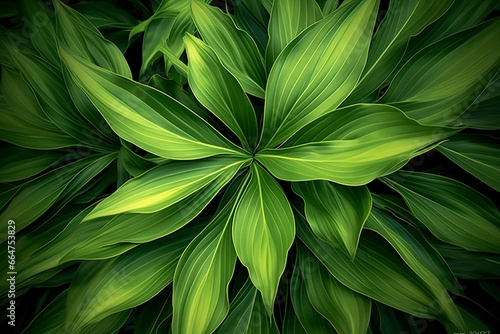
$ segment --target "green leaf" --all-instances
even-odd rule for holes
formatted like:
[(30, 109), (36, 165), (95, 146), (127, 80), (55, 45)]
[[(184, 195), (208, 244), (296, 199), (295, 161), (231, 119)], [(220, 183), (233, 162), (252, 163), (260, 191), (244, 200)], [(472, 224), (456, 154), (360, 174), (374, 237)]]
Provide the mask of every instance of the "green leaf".
[[(282, 333), (289, 333), (304, 334), (308, 334), (300, 322), (294, 310), (292, 303), (291, 292), (290, 292), (287, 298), (285, 308), (285, 314), (283, 320), (283, 324), (281, 330)], [(293, 278), (295, 276), (292, 276), (292, 280)], [(289, 285), (292, 287), (292, 284)]]
[(340, 8), (324, 19), (312, 25), (287, 45), (276, 60), (270, 72), (266, 92), (266, 98), (261, 146), (272, 147), (282, 143), (301, 128), (323, 115), (334, 110), (354, 89), (363, 69), (367, 57), (371, 34), (375, 21), (378, 0), (360, 1), (356, 0)]
[(324, 15), (328, 15), (336, 9), (339, 5), (340, 0), (317, 0), (317, 2), (320, 6)]
[(272, 8), (268, 29), (269, 33), (269, 40), (266, 51), (266, 58), (267, 68), (270, 70), (276, 59), (282, 50), (298, 35), (305, 29), (319, 20), (324, 17), (316, 1), (304, 0), (284, 1), (276, 0)]
[(293, 272), (290, 285), (290, 294), (294, 311), (302, 327), (306, 333), (311, 334), (334, 333), (335, 329), (328, 320), (327, 320), (317, 311), (315, 309), (311, 303), (307, 295), (306, 286), (299, 267), (296, 262)]
[(254, 148), (258, 135), (258, 128), (256, 116), (252, 104), (238, 82), (222, 65), (213, 50), (202, 41), (189, 34), (185, 36), (185, 41), (189, 62), (188, 81), (194, 94), (199, 101), (233, 131), (247, 148)]
[(22, 180), (38, 174), (54, 164), (65, 154), (53, 151), (41, 151), (25, 149), (20, 147), (12, 146), (5, 147), (0, 148), (0, 155), (4, 157), (0, 169), (0, 182), (12, 182)]
[(241, 189), (212, 219), (208, 226), (191, 242), (183, 253), (177, 267), (173, 284), (173, 333), (211, 333), (219, 326), (229, 312), (228, 285), (232, 277), (236, 261), (236, 254), (232, 243), (231, 232), (233, 214), (241, 194)]
[(265, 54), (265, 50), (268, 42), (268, 31), (269, 13), (260, 1), (248, 0), (236, 0), (232, 2), (234, 7), (234, 21), (239, 28), (246, 31), (254, 40), (261, 54)]
[(241, 262), (248, 268), (250, 277), (256, 288), (261, 292), (264, 304), (269, 314), (272, 314), (279, 281), (286, 264), (287, 254), (293, 242), (295, 235), (295, 227), (293, 213), (286, 197), (279, 184), (261, 167), (254, 162), (251, 166), (251, 179), (241, 198), (234, 215), (233, 230), (233, 240), (237, 255)]
[(167, 319), (172, 315), (172, 299), (171, 301), (172, 294), (169, 289), (166, 289), (144, 304), (137, 317), (137, 322), (135, 327), (134, 334), (157, 334), (166, 331)]
[(363, 226), (370, 213), (372, 202), (370, 193), (367, 187), (348, 187), (324, 181), (313, 181), (309, 182), (293, 183), (292, 188), (295, 193), (301, 197), (305, 203), (305, 212), (307, 220), (315, 234), (322, 240), (330, 243), (334, 246), (340, 246), (354, 259), (360, 236)]
[(264, 97), (264, 93), (266, 78), (266, 74), (262, 57), (255, 43), (249, 35), (244, 31), (238, 29), (235, 25), (230, 16), (223, 13), (217, 8), (208, 5), (196, 0), (191, 2), (191, 7), (192, 17), (195, 24), (204, 41), (213, 49), (226, 69), (236, 78), (247, 93), (262, 98)]
[(158, 47), (163, 41), (166, 37), (165, 32), (169, 31), (173, 28), (173, 24), (175, 20), (175, 15), (169, 15), (169, 16), (153, 19), (148, 25), (148, 27), (144, 34), (142, 52), (142, 63), (140, 71), (140, 76), (145, 76), (147, 71), (156, 60), (162, 56), (159, 52)]
[(82, 2), (74, 4), (72, 8), (84, 16), (92, 25), (101, 30), (110, 29), (117, 29), (130, 30), (139, 23), (134, 16), (122, 8), (111, 2), (96, 0), (89, 2)]
[(118, 163), (122, 165), (128, 173), (134, 177), (136, 177), (144, 173), (157, 165), (154, 162), (143, 157), (134, 152), (131, 144), (124, 141), (122, 141), (122, 145), (118, 154)]
[(497, 140), (486, 136), (476, 135), (459, 134), (450, 138), (447, 142), (442, 143), (438, 148), (439, 151), (459, 166), (477, 178), (498, 191), (500, 191), (500, 181), (498, 177), (500, 174), (500, 152)]
[(461, 294), (458, 283), (452, 272), (442, 257), (417, 230), (409, 226), (399, 222), (383, 211), (377, 208), (373, 208), (364, 228), (372, 230), (384, 237), (398, 253), (408, 266), (423, 279), (430, 288), (442, 289), (445, 288), (458, 294)]
[(222, 324), (215, 333), (220, 334), (230, 333), (253, 334), (278, 334), (279, 332), (274, 319), (270, 320), (263, 303), (260, 295), (249, 278), (231, 303), (228, 315)]
[(164, 238), (141, 245), (130, 251), (110, 260), (84, 262), (80, 266), (69, 288), (67, 301), (65, 331), (73, 332), (88, 324), (97, 322), (109, 315), (140, 305), (154, 296), (171, 283), (178, 260), (187, 244), (192, 238), (194, 231), (189, 229)]
[(367, 333), (371, 310), (371, 301), (370, 299), (351, 290), (337, 281), (319, 261), (314, 258), (314, 255), (303, 246), (298, 247), (298, 263), (303, 276), (308, 298), (314, 308), (327, 319), (339, 333)]
[(500, 246), (498, 242), (500, 235), (500, 214), (494, 204), (487, 198), (473, 189), (457, 181), (441, 176), (423, 173), (401, 171), (383, 180), (402, 196), (413, 214), (439, 239), (459, 246), (471, 251), (500, 252)]
[(409, 269), (397, 253), (384, 245), (384, 240), (366, 230), (362, 235), (354, 261), (341, 251), (318, 239), (307, 226), (302, 215), (296, 213), (297, 225), (298, 236), (336, 279), (350, 289), (404, 312), (422, 318), (436, 318), (445, 322), (453, 322), (458, 326), (464, 328), (463, 321), (453, 306), (451, 299), (442, 304), (442, 299), (436, 299), (434, 292), (428, 288), (419, 276)]
[(425, 27), (437, 19), (445, 13), (452, 4), (453, 0), (436, 1), (430, 0), (413, 0), (411, 1), (393, 1), (389, 2), (389, 8), (384, 18), (371, 42), (367, 61), (359, 84), (346, 102), (348, 104), (363, 101), (364, 98), (373, 92), (382, 85), (395, 68), (398, 63), (404, 55), (408, 42), (412, 36), (419, 34)]
[(439, 41), (424, 49), (418, 53), (407, 62), (396, 75), (387, 91), (380, 100), (381, 103), (386, 103), (396, 106), (421, 123), (432, 125), (446, 125), (458, 117), (468, 108), (471, 103), (469, 96), (486, 84), (482, 79), (491, 72), (497, 70), (500, 63), (498, 56), (500, 45), (496, 40), (500, 26), (500, 19), (495, 19), (482, 24)]
[(340, 109), (324, 116), (302, 129), (286, 143), (284, 148), (264, 150), (256, 154), (256, 158), (277, 178), (290, 181), (327, 180), (345, 185), (356, 186), (367, 184), (376, 178), (393, 172), (402, 167), (408, 160), (425, 152), (432, 148), (432, 144), (453, 134), (456, 130), (421, 125), (408, 117), (398, 109), (387, 105), (361, 104)]
[(159, 211), (172, 205), (203, 188), (223, 174), (233, 176), (239, 169), (245, 161), (233, 158), (208, 158), (193, 164), (189, 162), (171, 162), (154, 168), (138, 177), (128, 181), (114, 193), (98, 204), (94, 210), (83, 220), (86, 221), (97, 218), (126, 212), (137, 213), (151, 213)]
[(72, 55), (61, 49), (61, 57), (72, 78), (102, 114), (115, 132), (125, 140), (161, 157), (172, 159), (197, 159), (223, 153), (237, 153), (236, 147), (190, 110), (164, 93), (98, 67)]

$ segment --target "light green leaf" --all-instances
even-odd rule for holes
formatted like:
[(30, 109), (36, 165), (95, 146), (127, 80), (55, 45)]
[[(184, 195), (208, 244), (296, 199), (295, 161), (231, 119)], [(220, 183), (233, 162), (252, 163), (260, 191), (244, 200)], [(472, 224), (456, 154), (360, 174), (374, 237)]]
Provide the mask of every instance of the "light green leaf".
[(285, 144), (285, 148), (273, 149), (266, 149), (256, 154), (256, 158), (277, 178), (290, 181), (328, 180), (333, 182), (351, 186), (357, 186), (367, 184), (376, 178), (393, 172), (401, 167), (410, 159), (431, 149), (433, 144), (455, 133), (454, 129), (424, 126), (409, 118), (398, 109), (387, 105), (367, 104), (361, 104), (340, 109), (324, 116), (302, 129)]
[(353, 291), (345, 286), (335, 279), (321, 263), (303, 246), (298, 247), (298, 262), (303, 278), (309, 300), (313, 307), (329, 321), (339, 333), (358, 333), (363, 334), (367, 332), (370, 319), (371, 309), (371, 300), (368, 298)]
[(496, 42), (500, 27), (500, 19), (494, 19), (472, 28), (439, 41), (422, 50), (409, 60), (396, 75), (387, 91), (380, 100), (381, 103), (386, 103), (396, 106), (405, 112), (408, 116), (417, 120), (421, 123), (437, 126), (448, 124), (462, 114), (471, 105), (470, 96), (488, 83), (481, 80), (491, 72), (497, 70), (500, 63), (500, 44)]
[(417, 230), (403, 223), (399, 222), (383, 211), (377, 208), (373, 208), (364, 228), (372, 230), (384, 237), (398, 253), (409, 267), (426, 282), (431, 289), (443, 290), (445, 288), (458, 294), (463, 293), (458, 289), (459, 285), (452, 272), (444, 260), (440, 255)]
[(0, 148), (0, 154), (3, 158), (2, 164), (0, 167), (0, 182), (12, 182), (25, 179), (35, 175), (43, 171), (58, 161), (64, 154), (60, 152), (52, 151), (41, 151), (25, 149), (20, 147), (12, 146), (9, 146)]
[(408, 43), (411, 37), (418, 34), (426, 27), (445, 13), (452, 4), (454, 0), (433, 1), (435, 0), (410, 0), (406, 1), (393, 1), (389, 2), (389, 8), (370, 45), (370, 49), (366, 65), (363, 71), (362, 77), (358, 85), (346, 102), (346, 105), (362, 101), (369, 95), (382, 85), (395, 68), (403, 56)]
[(447, 142), (442, 143), (437, 150), (443, 154), (459, 166), (488, 185), (500, 192), (500, 180), (498, 176), (500, 175), (500, 155), (499, 142), (490, 137), (475, 135), (460, 134), (451, 137)]
[(274, 302), (278, 287), (278, 283), (286, 265), (287, 254), (293, 242), (295, 235), (295, 227), (293, 214), (289, 203), (281, 187), (267, 171), (254, 162), (251, 167), (251, 177), (248, 185), (240, 200), (234, 216), (233, 229), (233, 239), (236, 252), (242, 264), (248, 268), (250, 277), (256, 288), (261, 292), (264, 304), (269, 314), (272, 314)]
[(263, 303), (260, 295), (249, 278), (231, 303), (229, 313), (225, 320), (215, 333), (220, 334), (232, 333), (251, 334), (278, 334), (279, 332), (274, 318), (270, 320)]
[(144, 76), (153, 63), (161, 57), (161, 54), (159, 53), (158, 46), (163, 43), (163, 41), (166, 37), (166, 32), (171, 31), (175, 20), (176, 15), (171, 15), (163, 17), (154, 19), (148, 25), (148, 27), (144, 34), (142, 50), (142, 63), (140, 71), (140, 77)]
[(167, 95), (157, 90), (120, 76), (75, 57), (61, 49), (61, 57), (72, 78), (102, 114), (115, 132), (125, 140), (161, 157), (172, 159), (197, 159), (223, 153), (237, 153), (237, 148), (189, 109)]
[(167, 208), (201, 189), (222, 175), (233, 176), (243, 164), (244, 160), (233, 158), (208, 158), (193, 164), (189, 162), (178, 162), (174, 161), (154, 168), (136, 178), (129, 180), (114, 193), (101, 201), (83, 221), (127, 212), (134, 213), (152, 213)]
[[(191, 17), (191, 11), (189, 7), (187, 7), (178, 14), (174, 21), (166, 39), (165, 43), (169, 50), (172, 54), (178, 61), (185, 49), (185, 45), (183, 39), (185, 35), (189, 33), (194, 34), (196, 30), (194, 23)], [(165, 58), (166, 63), (165, 70), (168, 73), (172, 64)]]
[(266, 80), (266, 76), (263, 59), (255, 43), (249, 35), (244, 31), (238, 29), (235, 25), (230, 16), (221, 12), (218, 8), (207, 5), (197, 0), (191, 2), (191, 7), (192, 17), (196, 26), (204, 41), (213, 48), (215, 52), (226, 69), (236, 78), (247, 93), (263, 98)]
[(439, 239), (459, 246), (471, 251), (495, 252), (500, 254), (500, 245), (498, 241), (500, 237), (500, 214), (494, 204), (487, 198), (480, 193), (460, 182), (441, 176), (423, 173), (401, 171), (383, 180), (402, 196), (413, 214)]
[(385, 246), (383, 239), (366, 230), (362, 235), (354, 261), (340, 250), (331, 246), (317, 238), (308, 227), (302, 215), (296, 212), (298, 236), (336, 279), (350, 289), (392, 307), (415, 316), (423, 318), (436, 318), (444, 322), (453, 322), (458, 326), (464, 328), (463, 321), (453, 306), (451, 299), (446, 303), (442, 304), (442, 299), (436, 299), (434, 292), (427, 287), (424, 281), (407, 266), (395, 251)]
[(266, 91), (266, 98), (261, 146), (274, 147), (283, 142), (305, 125), (325, 114), (334, 110), (353, 90), (361, 74), (367, 57), (371, 34), (375, 21), (378, 0), (360, 1), (356, 0), (338, 9), (324, 19), (314, 24), (304, 31), (285, 48), (276, 60), (270, 73)]
[(331, 243), (334, 246), (340, 246), (354, 259), (360, 236), (363, 226), (370, 213), (372, 202), (370, 193), (367, 187), (348, 187), (324, 181), (312, 181), (308, 182), (294, 183), (292, 187), (295, 193), (301, 197), (305, 203), (305, 212), (307, 220), (315, 234), (324, 241)]
[(247, 148), (254, 148), (258, 135), (258, 128), (256, 116), (252, 104), (238, 82), (222, 65), (213, 50), (202, 41), (193, 36), (188, 34), (185, 38), (186, 49), (189, 61), (188, 80), (191, 88), (194, 94), (199, 101), (233, 131)]
[(233, 214), (240, 197), (243, 187), (212, 219), (208, 226), (191, 242), (183, 253), (177, 267), (173, 284), (173, 333), (211, 333), (219, 326), (229, 312), (228, 285), (232, 277), (236, 261), (236, 254), (232, 243), (231, 232)]
[(130, 251), (115, 258), (102, 261), (82, 262), (68, 290), (65, 324), (65, 331), (73, 332), (89, 324), (97, 322), (109, 315), (140, 305), (154, 296), (171, 283), (178, 260), (187, 244), (192, 239), (193, 231), (185, 230), (164, 238), (141, 245)]
[(335, 329), (328, 320), (327, 320), (319, 313), (315, 309), (311, 303), (307, 295), (306, 286), (302, 277), (301, 271), (296, 261), (291, 280), (290, 287), (290, 295), (294, 311), (304, 331), (309, 334), (335, 333)]
[(269, 35), (269, 40), (266, 51), (266, 63), (269, 71), (282, 50), (298, 35), (305, 29), (322, 18), (324, 17), (319, 6), (315, 1), (305, 0), (275, 0), (272, 9), (268, 27)]

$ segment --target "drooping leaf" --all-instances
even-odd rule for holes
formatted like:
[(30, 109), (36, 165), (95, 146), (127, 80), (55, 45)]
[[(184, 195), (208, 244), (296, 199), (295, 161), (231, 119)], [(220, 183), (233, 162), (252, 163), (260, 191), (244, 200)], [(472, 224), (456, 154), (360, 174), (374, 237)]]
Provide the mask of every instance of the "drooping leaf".
[(269, 35), (269, 40), (266, 51), (266, 63), (269, 71), (279, 54), (291, 41), (305, 29), (323, 17), (320, 7), (315, 1), (303, 0), (286, 1), (276, 0), (273, 6), (268, 27)]
[(494, 252), (500, 253), (500, 246), (498, 242), (500, 236), (500, 214), (494, 204), (482, 194), (471, 188), (455, 180), (432, 174), (400, 171), (383, 180), (401, 195), (412, 212), (437, 238), (472, 251)]
[(191, 242), (183, 253), (179, 261), (174, 278), (173, 289), (173, 332), (178, 333), (211, 333), (219, 326), (226, 316), (229, 310), (229, 303), (227, 289), (233, 273), (236, 261), (236, 254), (232, 243), (231, 232), (233, 215), (241, 193), (241, 189), (212, 219), (208, 226)]
[(86, 217), (85, 221), (97, 218), (126, 212), (137, 213), (153, 213), (166, 208), (176, 203), (199, 190), (213, 181), (223, 174), (233, 176), (243, 164), (244, 160), (233, 158), (208, 158), (193, 164), (186, 162), (171, 162), (154, 168), (138, 177), (128, 181), (114, 193), (98, 204), (94, 210)]
[(451, 137), (449, 141), (442, 143), (437, 150), (443, 154), (459, 166), (496, 190), (500, 192), (500, 181), (498, 176), (500, 175), (500, 153), (498, 141), (486, 136), (476, 135), (459, 134)]
[(310, 259), (315, 256), (303, 246), (298, 247), (298, 262), (303, 278), (309, 300), (315, 309), (327, 319), (339, 333), (365, 333), (367, 332), (371, 311), (371, 299), (359, 294), (348, 288), (335, 279), (321, 263), (316, 258)]
[(192, 238), (192, 233), (198, 229), (194, 227), (194, 231), (189, 229), (171, 236), (148, 243), (143, 244), (128, 252), (110, 260), (84, 262), (80, 267), (68, 291), (65, 326), (65, 330), (72, 332), (92, 323), (99, 321), (109, 315), (140, 305), (154, 296), (169, 284), (173, 278), (176, 264), (185, 247)]
[(192, 17), (199, 32), (206, 43), (213, 48), (222, 63), (232, 75), (236, 78), (247, 93), (263, 98), (264, 96), (266, 77), (263, 59), (255, 43), (249, 35), (244, 31), (238, 29), (230, 17), (222, 12), (217, 8), (207, 5), (197, 0), (191, 2), (191, 9)]
[(373, 39), (370, 44), (370, 48), (366, 65), (359, 83), (354, 91), (345, 103), (350, 104), (363, 101), (364, 98), (369, 95), (382, 85), (395, 68), (398, 63), (404, 55), (410, 37), (418, 34), (428, 25), (445, 13), (452, 4), (453, 0), (436, 1), (430, 0), (413, 0), (409, 1), (390, 1), (389, 8)]
[(498, 55), (500, 51), (500, 46), (496, 41), (500, 27), (500, 19), (495, 19), (451, 36), (437, 42), (422, 50), (409, 60), (395, 76), (389, 88), (380, 100), (381, 103), (386, 103), (396, 106), (402, 110), (410, 117), (417, 120), (422, 124), (439, 125), (446, 125), (462, 114), (471, 104), (470, 97), (478, 88), (486, 85), (481, 78), (498, 69), (500, 62)]
[(295, 227), (293, 215), (289, 202), (279, 184), (261, 167), (254, 162), (251, 166), (251, 178), (242, 196), (234, 214), (233, 231), (233, 240), (237, 255), (241, 262), (248, 268), (250, 277), (256, 288), (261, 292), (264, 304), (269, 314), (272, 313), (274, 301), (277, 291), (279, 281), (285, 267), (288, 252), (293, 242), (295, 234)]
[(453, 134), (456, 130), (422, 125), (406, 116), (398, 109), (387, 105), (369, 104), (360, 104), (340, 109), (324, 116), (302, 129), (284, 144), (284, 148), (262, 150), (255, 157), (274, 175), (280, 179), (290, 181), (327, 180), (345, 185), (354, 186), (363, 185), (378, 177), (391, 173), (402, 167), (408, 160), (429, 150), (432, 144)]
[(370, 213), (372, 202), (369, 190), (365, 187), (348, 187), (324, 181), (312, 181), (308, 182), (294, 183), (291, 188), (305, 201), (305, 212), (307, 220), (315, 234), (324, 241), (331, 243), (334, 246), (339, 246), (345, 249), (348, 254), (354, 259), (357, 247), (363, 226)]
[(176, 159), (197, 159), (223, 153), (236, 153), (236, 148), (212, 128), (190, 110), (167, 95), (156, 90), (98, 67), (72, 55), (61, 49), (61, 57), (72, 78), (102, 114), (114, 131), (124, 139), (146, 150), (165, 158)]
[(186, 35), (185, 42), (189, 61), (188, 80), (191, 88), (194, 94), (199, 101), (233, 131), (247, 148), (254, 148), (258, 135), (258, 128), (256, 116), (252, 104), (236, 79), (224, 68), (211, 48), (202, 41), (191, 35)]
[(273, 147), (283, 142), (304, 126), (325, 114), (334, 110), (354, 89), (363, 69), (368, 52), (370, 37), (366, 32), (372, 30), (374, 25), (378, 0), (361, 1), (356, 0), (340, 8), (324, 19), (309, 27), (290, 43), (286, 47), (276, 60), (270, 72), (266, 90), (266, 98), (261, 146)]

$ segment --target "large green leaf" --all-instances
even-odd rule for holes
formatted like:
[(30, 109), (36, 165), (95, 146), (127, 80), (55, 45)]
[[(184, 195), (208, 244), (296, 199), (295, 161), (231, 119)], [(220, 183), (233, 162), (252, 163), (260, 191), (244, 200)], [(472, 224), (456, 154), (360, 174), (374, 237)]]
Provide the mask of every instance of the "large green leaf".
[(409, 0), (407, 1), (390, 1), (388, 10), (374, 37), (371, 42), (367, 62), (361, 79), (358, 85), (347, 101), (346, 103), (359, 102), (373, 92), (382, 85), (395, 68), (398, 63), (402, 58), (410, 38), (420, 32), (428, 25), (434, 21), (446, 12), (453, 2), (453, 0), (436, 1), (432, 0)]
[(331, 323), (315, 310), (307, 295), (306, 286), (302, 277), (301, 271), (296, 262), (293, 272), (290, 285), (290, 295), (294, 311), (302, 327), (306, 333), (311, 334), (334, 333), (335, 330)]
[(403, 166), (408, 160), (430, 149), (429, 145), (445, 138), (457, 131), (452, 129), (424, 126), (406, 116), (398, 109), (387, 105), (367, 104), (361, 104), (340, 109), (324, 116), (302, 129), (285, 144), (285, 148), (267, 149), (256, 154), (256, 158), (269, 169), (272, 174), (281, 179), (291, 181), (326, 180), (346, 185), (353, 186), (363, 185), (378, 177), (391, 173)]
[(441, 176), (423, 173), (401, 171), (383, 180), (401, 195), (412, 212), (437, 238), (464, 248), (470, 251), (479, 251), (500, 253), (500, 245), (498, 241), (500, 237), (500, 213), (494, 204), (482, 194), (471, 188), (457, 181)]
[(289, 202), (280, 186), (267, 171), (254, 162), (251, 166), (251, 178), (241, 198), (234, 215), (233, 230), (233, 239), (236, 252), (242, 264), (248, 268), (250, 277), (256, 288), (261, 292), (264, 304), (269, 314), (272, 314), (279, 281), (286, 264), (287, 254), (293, 242), (295, 235), (295, 227), (293, 214)]
[(82, 263), (68, 291), (65, 327), (66, 331), (73, 332), (88, 324), (97, 322), (109, 315), (140, 305), (154, 296), (171, 283), (178, 260), (186, 246), (199, 228), (191, 228), (162, 239), (141, 245), (130, 251), (115, 258), (102, 261), (92, 261)]
[(315, 309), (327, 319), (339, 333), (367, 333), (371, 310), (371, 299), (359, 294), (348, 288), (335, 279), (328, 271), (314, 256), (305, 246), (298, 247), (298, 263), (303, 276), (308, 298)]
[(287, 45), (276, 60), (270, 72), (266, 92), (266, 98), (261, 146), (272, 147), (282, 143), (301, 128), (319, 117), (334, 110), (349, 95), (356, 85), (365, 64), (370, 40), (370, 36), (375, 20), (378, 0), (360, 1), (356, 0), (338, 9), (324, 19), (312, 25)]
[(257, 45), (261, 54), (265, 54), (265, 52), (268, 40), (268, 31), (269, 13), (260, 1), (248, 0), (236, 0), (232, 1), (234, 8), (234, 21), (239, 28), (246, 31), (253, 39)]
[(234, 175), (245, 161), (240, 159), (232, 158), (208, 158), (195, 163), (175, 161), (154, 168), (138, 177), (128, 181), (114, 193), (99, 203), (96, 207), (85, 219), (86, 220), (127, 212), (136, 213), (151, 213), (159, 211), (172, 205), (186, 197), (196, 192), (223, 174)]
[(190, 110), (164, 93), (121, 76), (87, 62), (83, 59), (67, 53), (64, 49), (60, 49), (62, 59), (72, 78), (102, 114), (115, 132), (124, 139), (146, 150), (165, 158), (178, 159), (196, 159), (224, 153), (236, 153), (237, 148), (229, 142), (205, 122)]
[(136, 324), (134, 334), (158, 334), (166, 331), (166, 327), (170, 323), (166, 320), (172, 315), (172, 299), (171, 301), (172, 294), (169, 289), (166, 289), (144, 304), (138, 315)]
[(232, 333), (251, 334), (278, 334), (279, 332), (274, 319), (270, 320), (265, 308), (261, 297), (257, 290), (249, 278), (231, 303), (228, 315), (222, 324), (215, 333), (220, 334)]
[(365, 224), (365, 228), (376, 232), (386, 239), (399, 254), (408, 266), (424, 280), (430, 289), (438, 289), (437, 293), (442, 293), (443, 287), (458, 294), (462, 292), (457, 288), (459, 285), (452, 272), (444, 260), (440, 255), (417, 230), (403, 223), (399, 222), (383, 211), (377, 208), (373, 208), (370, 216)]
[(406, 112), (408, 116), (413, 118), (424, 124), (437, 125), (446, 125), (462, 114), (471, 104), (470, 97), (480, 88), (486, 85), (482, 79), (491, 72), (497, 70), (500, 63), (498, 55), (500, 51), (500, 44), (496, 42), (500, 27), (500, 19), (495, 19), (482, 24), (439, 41), (422, 50), (409, 60), (396, 75), (387, 91), (380, 100), (381, 103), (388, 103), (398, 107)]
[(315, 1), (303, 0), (286, 1), (276, 0), (273, 6), (268, 27), (269, 35), (269, 40), (266, 51), (266, 58), (267, 68), (270, 69), (281, 51), (298, 35), (305, 29), (323, 17), (322, 11)]
[(264, 61), (255, 43), (249, 35), (244, 31), (238, 29), (235, 25), (230, 16), (221, 12), (220, 9), (207, 5), (197, 0), (191, 2), (191, 7), (192, 17), (199, 32), (206, 43), (212, 47), (222, 63), (227, 69), (240, 83), (244, 90), (250, 94), (263, 98), (266, 79), (266, 75), (264, 65)]
[(241, 193), (241, 189), (213, 218), (209, 224), (187, 247), (178, 263), (173, 284), (173, 333), (211, 333), (219, 326), (226, 316), (229, 310), (229, 303), (227, 289), (233, 273), (236, 260), (236, 255), (232, 241), (231, 232), (233, 215)]
[(482, 181), (498, 191), (500, 191), (500, 180), (498, 176), (500, 175), (500, 155), (499, 142), (493, 138), (479, 135), (474, 135), (460, 134), (450, 138), (447, 142), (445, 142), (438, 147), (439, 151), (459, 166)]
[(43, 171), (52, 165), (65, 155), (62, 152), (30, 150), (14, 146), (8, 146), (6, 147), (0, 148), (0, 154), (3, 158), (2, 164), (0, 167), (0, 182), (12, 182), (25, 179), (35, 175)]
[(302, 215), (296, 212), (298, 236), (323, 264), (335, 278), (350, 289), (397, 309), (415, 316), (425, 318), (437, 318), (445, 322), (451, 322), (462, 326), (462, 320), (450, 298), (446, 303), (442, 302), (444, 298), (436, 299), (434, 292), (428, 289), (420, 277), (409, 269), (397, 253), (387, 247), (382, 246), (385, 242), (375, 235), (366, 230), (362, 235), (355, 260), (351, 261), (350, 257), (339, 250), (318, 239), (307, 226)]
[(348, 187), (324, 181), (311, 181), (309, 182), (294, 183), (292, 187), (295, 193), (302, 197), (305, 203), (305, 212), (307, 220), (315, 234), (324, 241), (329, 242), (335, 246), (339, 245), (354, 259), (360, 236), (363, 226), (370, 213), (372, 202), (370, 192), (365, 186), (359, 187)]
[(256, 143), (258, 135), (258, 128), (256, 116), (252, 104), (238, 82), (222, 65), (213, 50), (202, 41), (193, 36), (188, 34), (185, 38), (186, 49), (189, 61), (188, 80), (191, 88), (194, 94), (199, 101), (233, 131), (247, 148), (253, 148)]

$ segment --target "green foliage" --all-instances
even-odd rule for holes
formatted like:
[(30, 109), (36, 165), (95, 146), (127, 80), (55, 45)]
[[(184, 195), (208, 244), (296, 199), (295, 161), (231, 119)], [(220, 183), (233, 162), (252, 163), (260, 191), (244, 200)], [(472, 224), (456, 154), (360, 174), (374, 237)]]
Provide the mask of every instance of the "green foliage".
[(499, 304), (500, 254), (500, 213), (498, 207), (500, 184), (499, 108), (500, 24), (497, 1), (466, 1), (392, 0), (387, 4), (377, 0), (241, 0), (214, 2), (198, 0), (59, 1), (22, 0), (16, 5), (1, 0), (0, 61), (0, 141), (0, 235), (2, 260), (16, 276), (15, 292), (7, 280), (1, 282), (3, 311), (16, 300), (16, 329), (24, 333), (300, 333), (397, 333), (493, 331), (498, 319), (493, 315)]

